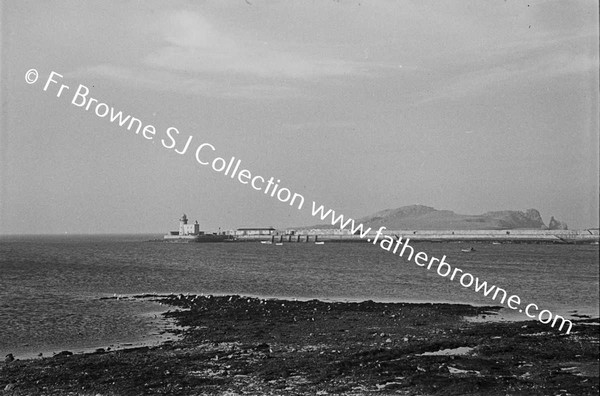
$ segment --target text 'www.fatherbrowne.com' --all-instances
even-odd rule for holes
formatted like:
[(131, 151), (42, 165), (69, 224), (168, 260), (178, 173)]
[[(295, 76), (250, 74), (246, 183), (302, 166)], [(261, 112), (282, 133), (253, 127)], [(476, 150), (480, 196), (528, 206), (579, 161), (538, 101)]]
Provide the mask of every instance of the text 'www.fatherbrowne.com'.
[(411, 239), (402, 237), (394, 237), (383, 234), (387, 228), (383, 226), (373, 233), (370, 227), (366, 228), (362, 223), (356, 223), (354, 219), (345, 218), (343, 214), (336, 215), (334, 210), (326, 210), (322, 205), (318, 206), (313, 201), (312, 215), (317, 216), (323, 221), (329, 220), (331, 224), (340, 228), (349, 230), (353, 235), (357, 235), (374, 245), (378, 245), (382, 249), (405, 259), (425, 268), (429, 271), (435, 271), (440, 276), (453, 281), (457, 280), (464, 288), (473, 288), (475, 292), (480, 293), (494, 301), (498, 301), (512, 310), (517, 310), (521, 313), (525, 313), (530, 318), (535, 318), (542, 323), (554, 327), (558, 324), (559, 332), (567, 323), (566, 334), (570, 333), (573, 325), (571, 321), (559, 315), (555, 315), (550, 311), (545, 309), (540, 311), (538, 305), (529, 302), (525, 307), (518, 295), (511, 295), (507, 298), (508, 294), (506, 290), (481, 280), (475, 276), (447, 263), (445, 254), (441, 259), (427, 254), (422, 251), (416, 251), (409, 243)]
[[(154, 125), (145, 123), (139, 118), (116, 109), (93, 96), (89, 87), (79, 83), (76, 89), (72, 90), (70, 86), (62, 82), (63, 75), (51, 70), (43, 87), (44, 92), (55, 93), (56, 98), (69, 97), (72, 105), (91, 113), (135, 134), (152, 143), (160, 142), (161, 146), (179, 155), (191, 153), (198, 165), (209, 166), (214, 171), (250, 187), (254, 190), (300, 210), (304, 208), (305, 199), (303, 195), (281, 186), (281, 180), (272, 176), (268, 177), (256, 174), (241, 166), (242, 161), (234, 156), (224, 155), (230, 159), (216, 155), (217, 147), (209, 142), (197, 142), (193, 135), (181, 135), (179, 128), (171, 127), (159, 131)], [(538, 305), (531, 303), (525, 306), (518, 295), (508, 295), (506, 290), (486, 282), (473, 275), (447, 263), (445, 254), (441, 259), (416, 250), (409, 243), (411, 239), (395, 238), (385, 234), (386, 227), (382, 226), (375, 232), (354, 220), (332, 210), (326, 210), (324, 206), (312, 201), (311, 215), (340, 228), (345, 229), (388, 252), (392, 253), (430, 271), (436, 271), (439, 276), (458, 282), (465, 288), (473, 288), (475, 292), (479, 293), (526, 315), (552, 327), (558, 326), (559, 332), (567, 324), (566, 334), (570, 333), (573, 325), (570, 321), (545, 309), (540, 311)], [(26, 84), (35, 84), (40, 76), (36, 69), (30, 69), (25, 74)]]

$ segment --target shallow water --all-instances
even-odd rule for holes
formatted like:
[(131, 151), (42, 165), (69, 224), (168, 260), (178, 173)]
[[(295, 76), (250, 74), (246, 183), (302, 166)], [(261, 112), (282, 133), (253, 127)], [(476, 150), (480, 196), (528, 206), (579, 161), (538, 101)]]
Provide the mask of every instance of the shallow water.
[[(246, 243), (179, 244), (147, 242), (160, 236), (74, 236), (0, 237), (0, 357), (9, 352), (29, 352), (101, 347), (137, 341), (156, 333), (156, 326), (149, 320), (160, 307), (151, 302), (99, 298), (116, 294), (165, 293), (239, 294), (272, 297), (421, 302), (455, 302), (480, 305), (496, 305), (491, 299), (405, 260), (372, 245), (355, 243), (318, 245), (292, 243), (281, 246)], [(557, 314), (568, 316), (574, 313), (598, 316), (598, 247), (593, 245), (474, 244), (475, 253), (462, 253), (465, 243), (413, 243), (414, 248), (439, 258), (445, 255), (448, 263), (520, 297), (524, 304), (532, 302)], [(525, 316), (512, 311), (513, 317)]]

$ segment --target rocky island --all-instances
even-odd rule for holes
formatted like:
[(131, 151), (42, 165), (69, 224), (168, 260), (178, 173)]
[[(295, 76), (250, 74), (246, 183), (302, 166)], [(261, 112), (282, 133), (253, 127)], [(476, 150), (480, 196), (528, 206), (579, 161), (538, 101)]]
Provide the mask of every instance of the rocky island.
[[(357, 219), (361, 224), (375, 229), (381, 226), (385, 226), (389, 229), (402, 230), (507, 230), (516, 229), (539, 230), (567, 230), (566, 224), (551, 218), (549, 225), (545, 224), (540, 213), (537, 209), (528, 209), (524, 211), (508, 210), (487, 212), (479, 215), (472, 215), (458, 214), (449, 210), (439, 210), (432, 207), (421, 205), (410, 205), (392, 209), (388, 209)], [(302, 228), (332, 228), (333, 226), (324, 224)]]

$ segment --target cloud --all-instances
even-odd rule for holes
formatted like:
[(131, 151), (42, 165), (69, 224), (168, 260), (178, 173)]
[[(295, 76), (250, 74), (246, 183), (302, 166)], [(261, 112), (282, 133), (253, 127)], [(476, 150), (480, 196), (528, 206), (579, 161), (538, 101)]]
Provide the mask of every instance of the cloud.
[[(230, 98), (277, 98), (315, 95), (315, 85), (339, 90), (343, 88), (354, 89), (363, 85), (362, 79), (376, 78), (380, 81), (403, 82), (404, 94), (415, 98), (414, 103), (476, 95), (490, 89), (573, 73), (583, 73), (598, 66), (597, 55), (589, 54), (588, 28), (556, 32), (546, 29), (529, 29), (530, 24), (539, 25), (530, 8), (513, 3), (482, 7), (483, 14), (454, 5), (436, 7), (406, 6), (383, 2), (358, 13), (354, 6), (334, 4), (323, 6), (308, 5), (296, 8), (280, 2), (262, 6), (259, 14), (241, 10), (239, 5), (228, 7), (219, 3), (199, 9), (171, 9), (169, 5), (139, 16), (135, 31), (144, 37), (128, 44), (135, 49), (130, 57), (116, 57), (104, 64), (94, 66), (91, 71), (99, 75), (156, 89)], [(334, 92), (325, 88), (319, 92)]]
[[(468, 65), (459, 65), (458, 71), (450, 72), (448, 77), (440, 77), (436, 82), (435, 90), (422, 93), (422, 99), (418, 104), (427, 103), (438, 100), (455, 99), (479, 94), (511, 85), (515, 86), (533, 81), (547, 80), (569, 75), (584, 75), (589, 79), (589, 73), (597, 73), (599, 66), (598, 53), (589, 52), (580, 49), (576, 50), (561, 47), (540, 45), (540, 46), (528, 46), (520, 49), (512, 48), (497, 53), (485, 61)], [(441, 76), (445, 73), (437, 71)]]
[[(353, 75), (369, 76), (370, 72), (363, 63), (315, 55), (305, 51), (292, 51), (289, 43), (260, 41), (249, 31), (247, 35), (225, 31), (216, 27), (208, 18), (197, 12), (180, 10), (162, 12), (152, 17), (156, 22), (153, 29), (148, 29), (150, 47), (142, 57), (134, 60), (99, 64), (85, 69), (86, 73), (156, 90), (171, 91), (214, 97), (257, 99), (277, 99), (304, 96), (303, 83), (321, 82), (324, 78), (342, 78)], [(384, 70), (386, 65), (370, 65)]]
[(220, 81), (201, 78), (168, 71), (148, 68), (115, 66), (108, 64), (102, 64), (69, 74), (69, 77), (88, 76), (92, 75), (104, 77), (113, 80), (158, 91), (173, 91), (181, 93), (214, 97), (256, 99), (268, 99), (275, 100), (285, 98), (302, 96), (301, 92), (293, 88), (266, 84), (243, 84), (233, 85)]
[(355, 122), (349, 121), (341, 121), (336, 121), (311, 122), (291, 123), (285, 123), (281, 125), (283, 129), (296, 132), (301, 131), (328, 130), (332, 131), (347, 130), (354, 130), (357, 126)]
[(342, 76), (360, 73), (360, 64), (336, 59), (324, 59), (279, 48), (276, 44), (241, 38), (237, 38), (218, 29), (205, 17), (196, 12), (186, 11), (177, 11), (170, 14), (162, 30), (167, 45), (159, 49), (146, 57), (144, 63), (150, 66), (168, 70), (208, 74), (223, 74), (230, 73), (267, 79), (311, 79), (334, 76)]

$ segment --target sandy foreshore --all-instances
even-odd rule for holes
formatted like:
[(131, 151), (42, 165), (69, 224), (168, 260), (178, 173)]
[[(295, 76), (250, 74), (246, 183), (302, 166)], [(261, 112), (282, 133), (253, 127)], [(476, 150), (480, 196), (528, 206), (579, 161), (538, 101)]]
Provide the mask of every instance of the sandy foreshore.
[(166, 315), (183, 327), (177, 331), (183, 338), (159, 346), (71, 355), (67, 352), (43, 359), (0, 362), (0, 395), (237, 395), (368, 394), (389, 395), (597, 395), (599, 391), (598, 365), (599, 353), (599, 319), (576, 320), (572, 334), (566, 335), (538, 322), (467, 321), (469, 317), (494, 315), (498, 308), (451, 304), (415, 304), (401, 303), (294, 301), (228, 296), (138, 296), (160, 301), (173, 307)]

